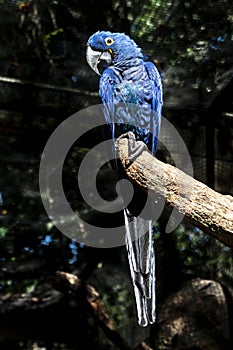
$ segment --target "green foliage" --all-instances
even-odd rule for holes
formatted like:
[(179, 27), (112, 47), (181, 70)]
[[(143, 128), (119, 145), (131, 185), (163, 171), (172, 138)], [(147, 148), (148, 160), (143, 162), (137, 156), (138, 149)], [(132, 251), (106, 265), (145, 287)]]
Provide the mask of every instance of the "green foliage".
[[(103, 296), (103, 300), (105, 304), (107, 310), (110, 317), (115, 323), (116, 327), (118, 325), (123, 325), (129, 322), (129, 310), (133, 308), (134, 306), (134, 301), (131, 296), (130, 292), (126, 289), (124, 285), (117, 284), (115, 285), (114, 285), (112, 289), (111, 294), (104, 294)], [(135, 318), (135, 315), (131, 316)]]
[(44, 39), (47, 44), (51, 41), (52, 37), (57, 36), (55, 35), (59, 35), (58, 34), (63, 32), (63, 29), (62, 28), (58, 28), (49, 33), (44, 36)]
[(8, 230), (7, 227), (0, 227), (0, 239), (5, 237), (6, 234)]
[[(48, 137), (60, 122), (80, 109), (99, 102), (92, 94), (98, 91), (97, 78), (91, 75), (85, 60), (85, 44), (89, 35), (98, 30), (106, 29), (128, 33), (138, 42), (146, 56), (156, 61), (163, 74), (166, 115), (170, 116), (183, 135), (188, 131), (192, 135), (189, 150), (196, 141), (201, 151), (201, 161), (206, 157), (196, 125), (203, 125), (207, 117), (203, 113), (203, 100), (212, 91), (218, 95), (221, 87), (226, 82), (223, 78), (232, 68), (233, 20), (233, 1), (156, 0), (134, 1), (123, 0), (115, 1), (80, 0), (60, 1), (20, 1), (0, 0), (0, 41), (1, 45), (0, 76), (15, 80), (15, 84), (1, 82), (0, 110), (1, 144), (0, 167), (0, 190), (3, 195), (0, 214), (0, 261), (1, 265), (0, 286), (1, 293), (32, 293), (37, 285), (58, 270), (81, 272), (92, 259), (88, 248), (83, 247), (61, 234), (50, 222), (41, 202), (38, 183), (38, 174), (40, 158)], [(167, 295), (184, 280), (195, 277), (233, 282), (233, 258), (232, 251), (193, 226), (183, 223), (170, 235), (165, 234), (162, 221), (155, 226), (158, 278), (158, 292), (161, 299), (165, 290)], [(77, 187), (77, 166), (94, 143), (101, 138), (100, 133), (93, 133), (74, 146), (67, 157), (64, 168), (64, 189), (68, 200), (74, 209), (85, 214), (87, 218), (96, 219), (95, 214), (83, 202)], [(110, 283), (112, 288), (97, 282), (96, 289), (102, 289), (104, 301), (110, 316), (118, 327), (135, 321), (133, 313), (134, 302), (128, 289), (123, 282)], [(232, 152), (231, 117), (223, 118), (222, 110), (227, 108), (223, 95), (217, 105), (219, 112), (214, 122), (221, 130), (218, 134), (218, 157)], [(109, 181), (115, 181), (103, 166), (98, 179), (105, 199), (110, 198)], [(185, 94), (189, 88), (191, 97), (198, 95), (197, 104), (193, 107), (189, 102), (185, 105)], [(224, 178), (220, 177), (219, 182), (233, 183), (224, 172)], [(103, 266), (103, 252), (96, 264), (99, 269)], [(50, 89), (35, 87), (32, 83), (49, 85)], [(181, 97), (179, 101), (175, 100), (177, 89)], [(105, 282), (112, 273), (107, 271)], [(18, 8), (22, 3), (29, 6)], [(60, 92), (66, 88), (71, 92)], [(23, 84), (26, 80), (33, 85)], [(168, 104), (169, 97), (174, 100)], [(51, 89), (53, 84), (57, 89)], [(232, 89), (229, 94), (232, 99)]]
[(176, 243), (176, 247), (183, 262), (183, 272), (187, 279), (188, 278), (198, 277), (224, 281), (225, 278), (230, 275), (233, 277), (232, 261), (233, 257), (232, 250), (228, 247), (225, 246), (202, 231), (200, 229), (187, 224), (182, 224), (175, 230)]

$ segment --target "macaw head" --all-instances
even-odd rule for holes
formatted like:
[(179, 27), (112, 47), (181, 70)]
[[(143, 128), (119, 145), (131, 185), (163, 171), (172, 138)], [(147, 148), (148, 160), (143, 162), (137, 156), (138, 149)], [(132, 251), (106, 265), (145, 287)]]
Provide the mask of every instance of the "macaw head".
[(128, 36), (123, 33), (114, 33), (107, 31), (98, 31), (90, 37), (87, 43), (87, 48), (86, 55), (87, 61), (90, 66), (97, 74), (101, 75), (98, 68), (99, 64), (104, 63), (106, 68), (107, 66), (114, 65), (124, 69), (124, 66), (130, 67), (130, 61), (135, 58), (142, 58), (141, 50), (133, 40)]

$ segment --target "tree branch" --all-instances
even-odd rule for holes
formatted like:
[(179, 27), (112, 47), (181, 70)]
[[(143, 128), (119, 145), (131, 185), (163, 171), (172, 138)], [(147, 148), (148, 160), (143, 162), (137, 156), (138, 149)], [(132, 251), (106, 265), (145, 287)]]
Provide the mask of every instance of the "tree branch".
[(54, 288), (65, 294), (71, 294), (79, 298), (81, 295), (83, 303), (85, 301), (88, 310), (98, 325), (102, 330), (108, 338), (115, 346), (121, 350), (129, 350), (131, 349), (127, 343), (115, 329), (113, 324), (110, 319), (105, 308), (105, 306), (99, 294), (96, 289), (89, 285), (83, 284), (81, 280), (75, 275), (61, 271), (56, 271), (56, 277), (54, 278), (51, 277), (49, 280), (50, 285)]
[(233, 248), (233, 197), (218, 193), (170, 164), (166, 164), (153, 157), (148, 151), (144, 151), (133, 163), (128, 160), (128, 146), (127, 133), (119, 138), (116, 143), (116, 148), (120, 159), (129, 179), (137, 183), (140, 187), (148, 192), (152, 199), (157, 200), (162, 197), (165, 201), (165, 205), (171, 209), (176, 208), (180, 214), (184, 214), (184, 219), (190, 222), (229, 247)]

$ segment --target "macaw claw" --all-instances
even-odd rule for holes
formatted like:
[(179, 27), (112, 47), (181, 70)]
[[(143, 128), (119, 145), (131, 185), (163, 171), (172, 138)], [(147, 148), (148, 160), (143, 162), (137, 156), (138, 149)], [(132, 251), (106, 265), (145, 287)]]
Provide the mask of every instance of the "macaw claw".
[(135, 135), (132, 131), (130, 131), (126, 133), (119, 136), (119, 139), (126, 138), (128, 138), (128, 160), (131, 162), (135, 161), (142, 153), (144, 151), (148, 151), (148, 149), (146, 145), (143, 141), (137, 141)]
[(136, 160), (142, 153), (144, 151), (148, 150), (148, 149), (145, 143), (141, 141), (137, 141), (133, 132), (129, 130), (128, 135), (128, 154), (129, 152), (128, 160), (132, 162)]

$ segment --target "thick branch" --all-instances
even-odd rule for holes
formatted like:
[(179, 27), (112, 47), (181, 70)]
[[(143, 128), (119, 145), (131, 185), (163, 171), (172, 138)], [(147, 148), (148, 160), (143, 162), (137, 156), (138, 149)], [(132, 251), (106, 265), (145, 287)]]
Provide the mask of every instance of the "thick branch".
[(141, 155), (132, 163), (128, 160), (128, 141), (126, 137), (120, 137), (117, 141), (116, 146), (120, 160), (129, 178), (133, 181), (139, 184), (141, 188), (149, 191), (149, 195), (155, 200), (159, 198), (164, 198), (165, 204), (170, 209), (176, 208), (180, 214), (184, 214), (184, 218), (193, 224), (228, 246), (233, 248), (233, 198), (227, 195), (223, 195), (209, 188), (202, 183), (194, 179), (177, 168), (169, 164), (165, 164), (154, 157), (148, 151), (143, 151)]
[(83, 296), (83, 301), (87, 302), (87, 307), (90, 313), (100, 327), (108, 338), (116, 347), (122, 350), (130, 350), (130, 348), (123, 338), (121, 336), (115, 329), (106, 311), (105, 306), (101, 299), (99, 294), (92, 286), (83, 284), (81, 280), (75, 275), (61, 271), (57, 271), (56, 278), (51, 278), (49, 282), (56, 289), (66, 294), (70, 293), (77, 297)]

